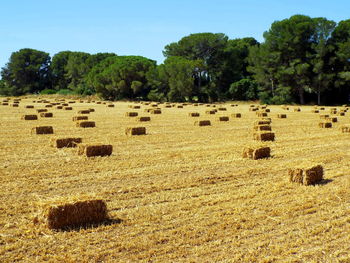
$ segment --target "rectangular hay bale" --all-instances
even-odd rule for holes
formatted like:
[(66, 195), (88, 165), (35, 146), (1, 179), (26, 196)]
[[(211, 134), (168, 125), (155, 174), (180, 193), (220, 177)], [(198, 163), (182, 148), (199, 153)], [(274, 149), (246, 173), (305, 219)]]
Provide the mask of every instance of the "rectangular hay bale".
[(86, 128), (92, 128), (96, 126), (94, 121), (79, 121), (81, 122), (77, 122), (76, 125), (77, 127)]
[(82, 143), (82, 138), (62, 138), (60, 139), (53, 139), (53, 146), (57, 148), (72, 148), (77, 147), (77, 144)]
[(139, 122), (146, 122), (151, 121), (151, 117), (147, 116), (142, 116), (137, 119)]
[(32, 128), (32, 133), (39, 134), (51, 134), (55, 133), (53, 131), (53, 127), (51, 126), (40, 126)]
[(254, 137), (255, 140), (264, 141), (274, 141), (275, 139), (275, 134), (272, 132), (257, 132), (259, 133), (254, 133), (253, 137)]
[(88, 120), (88, 116), (75, 116), (71, 119), (74, 121), (84, 120)]
[(125, 130), (125, 134), (128, 135), (145, 135), (146, 133), (146, 128), (144, 127), (127, 127)]
[(112, 145), (79, 145), (78, 148), (78, 155), (84, 155), (87, 157), (93, 157), (100, 156), (98, 157), (110, 156), (112, 153), (113, 149)]
[(243, 154), (243, 158), (249, 158), (255, 160), (260, 159), (267, 158), (271, 157), (270, 153), (271, 151), (270, 147), (261, 147), (259, 148), (254, 149), (252, 148), (248, 148), (244, 149)]
[(332, 122), (328, 122), (324, 121), (325, 122), (320, 122), (319, 124), (319, 128), (332, 128)]
[(199, 117), (200, 115), (200, 113), (196, 112), (192, 112), (187, 115), (190, 117)]
[(47, 112), (44, 112), (40, 113), (40, 116), (44, 118), (49, 118), (53, 117), (53, 113)]
[(321, 165), (317, 165), (312, 167), (306, 168), (301, 168), (289, 169), (288, 171), (289, 181), (305, 185), (312, 185), (317, 183), (323, 180), (323, 168)]
[(210, 120), (199, 120), (201, 121), (197, 121), (193, 124), (196, 126), (210, 126), (211, 124)]
[(38, 116), (36, 115), (24, 115), (20, 118), (23, 120), (37, 120), (38, 118)]
[(127, 112), (126, 111), (125, 116), (130, 117), (134, 117), (138, 116), (138, 112)]
[(217, 119), (218, 121), (223, 122), (229, 121), (229, 117), (227, 116), (219, 116)]

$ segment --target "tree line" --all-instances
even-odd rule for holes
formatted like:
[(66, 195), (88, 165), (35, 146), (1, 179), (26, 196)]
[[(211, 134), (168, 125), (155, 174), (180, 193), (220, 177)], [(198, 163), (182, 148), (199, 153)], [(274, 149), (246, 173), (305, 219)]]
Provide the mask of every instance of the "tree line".
[(113, 53), (102, 53), (92, 54), (81, 52), (65, 51), (55, 54), (52, 58), (45, 52), (26, 48), (12, 53), (7, 64), (1, 69), (0, 94), (7, 95), (19, 95), (35, 93), (48, 94), (74, 94), (89, 95), (96, 94), (104, 99), (111, 100), (129, 99), (134, 100), (175, 101), (196, 101), (209, 102), (229, 100), (258, 100), (270, 104), (301, 103), (314, 103), (321, 104), (348, 103), (350, 94), (350, 20), (345, 20), (338, 23), (324, 18), (313, 18), (303, 15), (295, 15), (289, 18), (272, 23), (270, 29), (264, 33), (264, 40), (261, 44), (253, 38), (229, 39), (224, 33), (199, 33), (186, 36), (177, 42), (171, 43), (165, 46), (163, 52), (165, 59), (163, 63), (159, 65), (153, 60), (140, 56), (119, 56)]

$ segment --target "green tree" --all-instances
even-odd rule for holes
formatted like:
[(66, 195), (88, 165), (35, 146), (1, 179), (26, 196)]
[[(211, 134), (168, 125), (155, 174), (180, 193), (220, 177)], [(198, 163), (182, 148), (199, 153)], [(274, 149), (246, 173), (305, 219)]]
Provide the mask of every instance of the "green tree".
[(44, 52), (33, 49), (25, 48), (11, 54), (9, 61), (3, 69), (2, 67), (1, 74), (2, 78), (8, 88), (9, 95), (22, 95), (28, 93), (37, 93), (46, 88), (50, 88), (51, 82), (50, 67), (49, 69), (50, 62), (50, 58), (49, 54)]
[(231, 84), (229, 92), (230, 92), (231, 98), (231, 99), (236, 100), (254, 100), (258, 98), (258, 85), (256, 81), (249, 79), (242, 79), (238, 81)]

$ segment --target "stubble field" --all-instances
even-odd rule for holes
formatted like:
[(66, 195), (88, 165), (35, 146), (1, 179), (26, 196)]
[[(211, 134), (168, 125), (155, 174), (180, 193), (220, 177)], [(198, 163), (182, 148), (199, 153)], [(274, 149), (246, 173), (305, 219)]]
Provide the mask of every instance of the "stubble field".
[[(166, 108), (164, 104), (159, 104), (163, 114), (151, 114), (143, 111), (151, 106), (140, 103), (142, 109), (130, 109), (131, 102), (114, 102), (115, 107), (85, 101), (72, 103), (73, 110), (46, 108), (53, 113), (53, 118), (40, 118), (32, 121), (20, 120), (23, 114), (37, 114), (36, 110), (45, 107), (48, 103), (33, 103), (34, 97), (20, 100), (19, 107), (11, 107), (13, 99), (9, 101), (9, 105), (0, 105), (0, 262), (253, 262), (350, 262), (350, 133), (341, 133), (340, 127), (350, 123), (350, 115), (337, 116), (338, 120), (330, 129), (319, 128), (320, 114), (329, 114), (330, 106), (319, 113), (312, 113), (313, 106), (305, 106), (298, 112), (283, 109), (279, 106), (269, 106), (272, 129), (276, 137), (276, 141), (263, 143), (271, 148), (272, 158), (257, 160), (242, 158), (243, 148), (262, 144), (253, 140), (253, 122), (258, 119), (256, 112), (249, 111), (249, 104), (243, 104), (233, 107), (229, 104), (219, 104), (215, 108), (226, 107), (227, 111), (219, 111), (213, 115), (205, 114), (215, 105), (186, 105), (181, 108), (174, 107)], [(57, 199), (72, 200), (84, 200), (88, 198), (102, 199), (106, 201), (111, 222), (97, 226), (67, 231), (53, 231), (34, 220), (43, 205)], [(81, 137), (84, 143), (95, 144), (111, 144), (113, 148), (112, 156), (88, 158), (77, 154), (77, 148), (57, 149), (51, 145), (51, 138)], [(321, 184), (306, 186), (288, 182), (287, 170), (303, 164), (323, 164), (325, 180)], [(96, 128), (78, 128), (72, 120), (78, 111), (91, 108), (96, 110), (87, 115), (89, 119), (96, 122)], [(125, 127), (144, 126), (147, 130), (147, 135), (125, 136)], [(54, 134), (49, 135), (30, 134), (33, 126), (53, 126)], [(129, 111), (138, 111), (140, 116), (151, 116), (151, 122), (140, 123), (124, 114)], [(194, 126), (195, 120), (211, 120), (211, 126)], [(230, 116), (229, 122), (218, 122), (217, 116)], [(196, 118), (187, 116), (191, 112), (199, 112), (201, 116)], [(242, 113), (242, 118), (232, 118), (231, 113)], [(288, 114), (286, 119), (276, 118), (279, 113)], [(34, 109), (26, 109), (25, 105), (34, 105)], [(55, 98), (47, 98), (50, 102), (55, 102)]]

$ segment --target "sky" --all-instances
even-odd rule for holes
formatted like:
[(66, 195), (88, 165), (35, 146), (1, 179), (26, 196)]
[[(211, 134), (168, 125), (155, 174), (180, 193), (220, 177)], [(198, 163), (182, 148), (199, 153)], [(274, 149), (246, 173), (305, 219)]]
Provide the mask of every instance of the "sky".
[(112, 52), (121, 55), (141, 55), (161, 63), (164, 59), (162, 52), (167, 44), (178, 41), (183, 37), (193, 33), (209, 32), (216, 33), (225, 33), (230, 39), (248, 37), (253, 37), (262, 43), (264, 31), (268, 30), (273, 22), (284, 19), (296, 14), (302, 14), (314, 17), (325, 17), (336, 22), (350, 19), (350, 0), (200, 0), (76, 0), (0, 0), (0, 68), (6, 65), (12, 53), (23, 48), (31, 48), (47, 52), (52, 56), (61, 51), (79, 51), (91, 53), (106, 52)]

